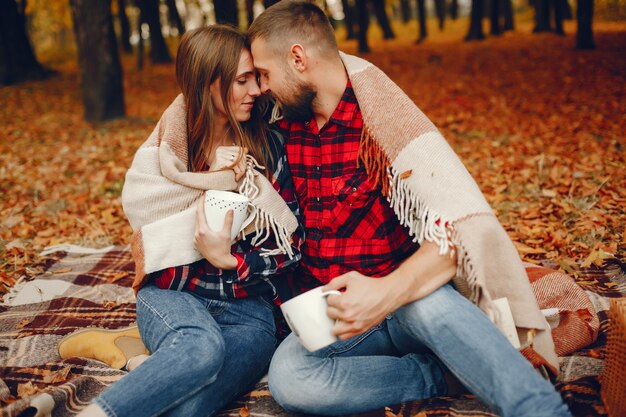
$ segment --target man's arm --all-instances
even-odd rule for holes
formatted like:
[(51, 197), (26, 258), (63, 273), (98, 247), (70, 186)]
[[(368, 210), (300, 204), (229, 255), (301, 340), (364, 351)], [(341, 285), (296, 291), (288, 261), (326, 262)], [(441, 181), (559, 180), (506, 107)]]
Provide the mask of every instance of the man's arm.
[(436, 244), (425, 241), (417, 251), (403, 262), (398, 268), (385, 277), (375, 278), (368, 277), (355, 271), (350, 272), (337, 277), (324, 287), (324, 291), (346, 289), (341, 295), (332, 295), (328, 297), (328, 315), (332, 318), (338, 320), (333, 331), (342, 340), (355, 336), (382, 322), (386, 316), (404, 305), (425, 297), (448, 282), (455, 275), (457, 268), (456, 257), (444, 256), (439, 255), (439, 248)]

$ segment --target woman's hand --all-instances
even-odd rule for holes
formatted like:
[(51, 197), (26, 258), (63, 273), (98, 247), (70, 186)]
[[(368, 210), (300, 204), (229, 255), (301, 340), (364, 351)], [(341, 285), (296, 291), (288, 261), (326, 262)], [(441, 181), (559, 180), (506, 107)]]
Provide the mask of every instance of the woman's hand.
[[(234, 146), (220, 146), (215, 149), (212, 160), (209, 163), (209, 171), (218, 171), (226, 168), (234, 170), (236, 182), (238, 181), (245, 175), (246, 165), (246, 156), (248, 152), (248, 149), (244, 147)], [(240, 155), (241, 154), (239, 161), (235, 164)]]
[(211, 229), (206, 222), (204, 206), (204, 197), (196, 208), (194, 242), (197, 249), (207, 261), (208, 261), (216, 268), (228, 270), (233, 270), (237, 268), (238, 262), (231, 252), (231, 232), (234, 214), (234, 210), (229, 210), (226, 215), (224, 225), (221, 231), (216, 232)]

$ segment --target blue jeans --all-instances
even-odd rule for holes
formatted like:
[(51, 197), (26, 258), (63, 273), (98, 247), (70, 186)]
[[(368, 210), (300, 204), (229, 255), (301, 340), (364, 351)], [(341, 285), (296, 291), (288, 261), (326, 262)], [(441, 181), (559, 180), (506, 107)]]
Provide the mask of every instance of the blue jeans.
[(248, 391), (265, 373), (275, 347), (275, 329), (272, 308), (266, 301), (259, 298), (249, 298), (225, 301), (204, 299), (188, 293), (159, 289), (151, 284), (140, 290), (137, 297), (137, 320), (142, 340), (151, 353), (150, 357), (100, 395), (95, 401), (110, 417), (149, 417), (163, 415), (174, 417), (211, 416), (235, 398)]
[(544, 380), (477, 307), (462, 296), (450, 285), (446, 285), (424, 298), (400, 308), (379, 325), (362, 334), (311, 353), (306, 350), (292, 333), (278, 348), (271, 362), (269, 373), (269, 385), (272, 395), (288, 411), (321, 415), (355, 414), (411, 400), (418, 400), (447, 394), (447, 387), (443, 375), (442, 363), (476, 396), (501, 416), (571, 416), (560, 396), (549, 382)]

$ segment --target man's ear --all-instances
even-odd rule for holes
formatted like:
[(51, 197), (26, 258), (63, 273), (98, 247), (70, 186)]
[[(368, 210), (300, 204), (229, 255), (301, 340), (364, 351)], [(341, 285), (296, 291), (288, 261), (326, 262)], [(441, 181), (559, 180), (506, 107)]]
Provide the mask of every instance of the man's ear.
[(295, 44), (291, 46), (290, 53), (290, 64), (294, 66), (295, 70), (301, 73), (307, 69), (308, 62), (306, 52), (304, 48), (301, 44)]

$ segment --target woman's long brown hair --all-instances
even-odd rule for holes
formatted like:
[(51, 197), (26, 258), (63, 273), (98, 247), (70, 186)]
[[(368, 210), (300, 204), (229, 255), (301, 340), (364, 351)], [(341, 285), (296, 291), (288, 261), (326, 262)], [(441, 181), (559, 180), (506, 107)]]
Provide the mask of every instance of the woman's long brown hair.
[[(261, 105), (262, 97), (257, 98), (248, 121), (240, 123), (235, 119), (234, 113), (230, 106), (231, 89), (235, 79), (241, 54), (248, 46), (245, 36), (232, 27), (225, 25), (215, 25), (188, 31), (182, 36), (176, 59), (176, 78), (185, 100), (187, 111), (188, 159), (188, 169), (195, 173), (207, 168), (209, 154), (217, 138), (213, 137), (216, 110), (211, 98), (210, 87), (214, 81), (219, 80), (221, 97), (237, 146), (246, 147), (251, 155), (262, 165), (272, 162), (266, 134), (268, 129), (262, 117)], [(233, 165), (239, 161), (240, 155)]]

